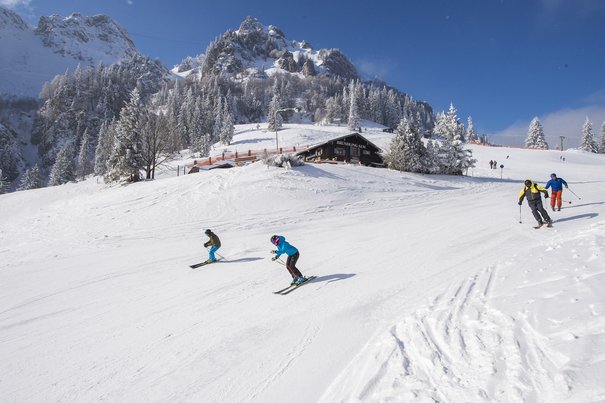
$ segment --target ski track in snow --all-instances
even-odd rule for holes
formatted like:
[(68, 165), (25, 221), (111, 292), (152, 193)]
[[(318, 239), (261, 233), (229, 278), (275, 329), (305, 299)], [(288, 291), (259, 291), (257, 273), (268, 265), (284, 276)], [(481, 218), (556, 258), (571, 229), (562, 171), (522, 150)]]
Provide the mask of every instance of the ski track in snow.
[[(605, 369), (605, 353), (592, 354), (604, 347), (605, 319), (597, 312), (603, 312), (605, 304), (602, 298), (598, 308), (591, 304), (575, 317), (566, 312), (551, 312), (531, 306), (537, 300), (543, 300), (545, 305), (561, 301), (550, 301), (556, 298), (577, 304), (578, 298), (569, 298), (567, 294), (586, 295), (601, 293), (605, 278), (605, 263), (602, 259), (605, 242), (605, 221), (595, 224), (585, 233), (567, 240), (555, 239), (538, 248), (547, 252), (558, 251), (562, 267), (579, 258), (577, 250), (585, 250), (588, 257), (578, 266), (571, 264), (552, 278), (545, 267), (525, 268), (520, 282), (516, 272), (525, 266), (525, 260), (517, 258), (489, 267), (449, 287), (433, 299), (427, 306), (406, 317), (370, 342), (328, 389), (320, 402), (459, 402), (474, 401), (497, 402), (565, 402), (600, 401), (605, 397), (605, 385), (592, 378), (592, 390), (574, 394), (574, 382), (585, 375), (572, 373), (585, 365)], [(498, 282), (515, 281), (519, 295), (497, 295)], [(550, 322), (554, 328), (566, 329), (562, 333), (540, 334), (534, 327), (536, 321)], [(511, 300), (525, 304), (520, 312), (510, 307)], [(570, 283), (574, 286), (569, 290), (561, 286)], [(555, 319), (535, 315), (562, 316)], [(532, 254), (531, 259), (541, 259)], [(566, 350), (577, 353), (565, 354)]]

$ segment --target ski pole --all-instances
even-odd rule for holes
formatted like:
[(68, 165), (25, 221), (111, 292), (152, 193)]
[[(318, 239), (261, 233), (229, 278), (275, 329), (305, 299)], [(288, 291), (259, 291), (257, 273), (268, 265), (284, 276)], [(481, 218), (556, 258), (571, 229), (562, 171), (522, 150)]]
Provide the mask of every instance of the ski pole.
[(562, 201), (562, 202), (570, 204), (572, 204), (572, 202), (571, 201), (563, 200)]
[(282, 265), (286, 265), (285, 264), (281, 259), (282, 258), (275, 258), (277, 259), (272, 258), (272, 260)]
[(521, 205), (519, 206), (520, 212), (519, 223), (522, 223), (522, 207)]
[(574, 192), (570, 189), (568, 188), (569, 191), (573, 194), (580, 200), (581, 200), (581, 197), (580, 197)]

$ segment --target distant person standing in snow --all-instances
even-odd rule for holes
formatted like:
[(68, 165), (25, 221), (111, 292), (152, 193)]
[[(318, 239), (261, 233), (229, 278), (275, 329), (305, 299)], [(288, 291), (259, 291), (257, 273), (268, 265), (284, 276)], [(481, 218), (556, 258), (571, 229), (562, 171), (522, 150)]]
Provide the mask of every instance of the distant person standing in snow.
[(529, 207), (530, 207), (534, 217), (538, 222), (537, 228), (541, 227), (546, 222), (549, 227), (552, 226), (552, 222), (542, 204), (541, 193), (543, 193), (545, 198), (548, 198), (548, 190), (534, 183), (530, 179), (526, 179), (524, 183), (524, 187), (519, 194), (519, 199), (518, 204), (522, 205), (524, 198), (527, 198)]
[(206, 229), (205, 231), (205, 235), (209, 236), (209, 240), (205, 243), (204, 242), (204, 247), (206, 247), (210, 246), (209, 253), (209, 259), (205, 262), (210, 263), (214, 262), (217, 260), (215, 256), (215, 252), (221, 247), (221, 243), (220, 240), (217, 235), (213, 233), (210, 229)]
[(299, 270), (296, 266), (296, 262), (300, 256), (298, 249), (286, 242), (285, 237), (277, 235), (273, 235), (271, 238), (271, 243), (277, 247), (277, 250), (272, 250), (271, 253), (274, 253), (276, 256), (271, 259), (275, 261), (283, 254), (286, 254), (288, 257), (286, 263), (286, 267), (291, 275), (292, 276), (292, 280), (291, 284), (296, 284), (301, 283), (305, 281), (305, 279)]
[(493, 169), (494, 161), (492, 160), (491, 159), (489, 163), (490, 165), (490, 169)]
[(494, 160), (493, 165), (493, 169), (496, 169), (497, 167), (497, 161)]
[(568, 188), (567, 182), (563, 178), (558, 178), (556, 174), (552, 172), (551, 178), (546, 184), (545, 189), (552, 187), (552, 190), (550, 204), (553, 211), (555, 211), (555, 205), (556, 203), (559, 211), (561, 210), (562, 202), (562, 193), (563, 187)]

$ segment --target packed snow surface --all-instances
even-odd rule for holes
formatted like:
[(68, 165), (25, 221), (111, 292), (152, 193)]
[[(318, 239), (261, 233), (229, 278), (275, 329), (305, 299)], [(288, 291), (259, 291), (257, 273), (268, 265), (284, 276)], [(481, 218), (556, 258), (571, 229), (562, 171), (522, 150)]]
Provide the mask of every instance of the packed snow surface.
[[(352, 165), (309, 164), (289, 170), (256, 164), (183, 176), (164, 175), (162, 179), (123, 186), (104, 186), (94, 178), (82, 183), (0, 195), (0, 394), (2, 402), (181, 402), (593, 402), (605, 400), (605, 257), (605, 156), (574, 152), (541, 151), (471, 146), (478, 163), (468, 177), (427, 176)], [(532, 229), (535, 222), (526, 204), (519, 209), (516, 198), (527, 176), (543, 185), (553, 171), (569, 182), (561, 212), (550, 212), (555, 228)], [(318, 278), (286, 296), (272, 294), (290, 282), (286, 268), (270, 259), (272, 234), (280, 234), (300, 250), (299, 269)], [(207, 259), (203, 230), (210, 227), (221, 239), (223, 261), (193, 270), (187, 266)], [(321, 141), (320, 129), (300, 127), (283, 132), (285, 145), (289, 136)], [(241, 127), (233, 142), (252, 141)], [(490, 158), (505, 166), (502, 171), (489, 169)]]

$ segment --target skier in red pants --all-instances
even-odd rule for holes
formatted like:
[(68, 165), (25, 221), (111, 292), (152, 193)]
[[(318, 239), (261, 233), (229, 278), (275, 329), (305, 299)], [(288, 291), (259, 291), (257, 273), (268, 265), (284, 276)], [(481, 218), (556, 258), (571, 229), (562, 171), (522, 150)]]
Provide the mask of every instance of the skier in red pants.
[(561, 210), (562, 202), (562, 192), (563, 187), (568, 188), (567, 182), (563, 178), (558, 178), (556, 174), (552, 172), (551, 179), (546, 183), (545, 188), (547, 189), (552, 187), (552, 190), (550, 204), (553, 211), (555, 211), (555, 203), (557, 206), (559, 211)]

